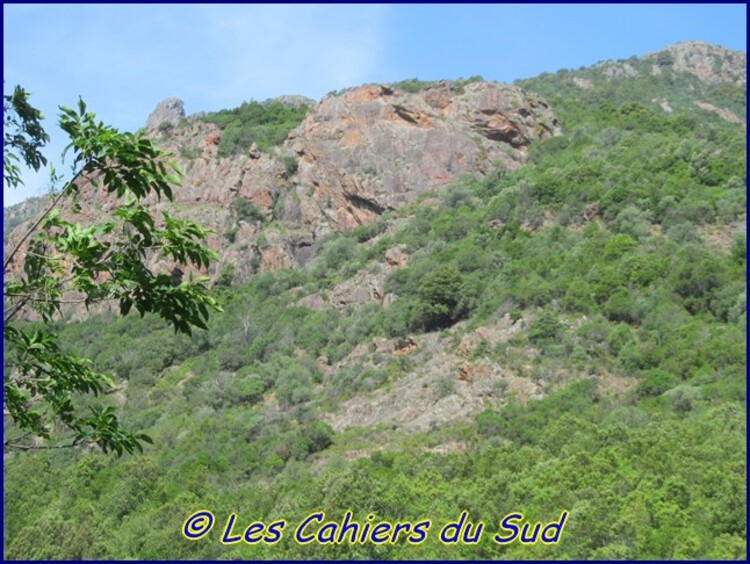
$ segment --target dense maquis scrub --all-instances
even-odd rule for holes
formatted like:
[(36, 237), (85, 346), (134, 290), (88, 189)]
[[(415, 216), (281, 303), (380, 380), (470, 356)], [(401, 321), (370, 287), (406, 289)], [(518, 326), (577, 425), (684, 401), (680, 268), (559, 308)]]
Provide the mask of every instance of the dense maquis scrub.
[(278, 101), (263, 103), (253, 101), (243, 103), (240, 107), (208, 113), (203, 119), (207, 122), (216, 124), (222, 129), (222, 134), (219, 149), (219, 155), (224, 156), (246, 152), (254, 142), (260, 151), (267, 151), (272, 147), (280, 145), (286, 138), (288, 133), (302, 121), (308, 111), (308, 107), (304, 105), (297, 107), (286, 105)]
[[(406, 220), (399, 229), (385, 229), (395, 217), (327, 239), (314, 262), (303, 270), (258, 274), (243, 286), (216, 289), (224, 312), (211, 317), (208, 331), (179, 337), (154, 316), (137, 325), (134, 320), (100, 317), (58, 327), (62, 343), (93, 359), (98, 369), (118, 375), (122, 393), (109, 396), (128, 426), (144, 430), (155, 442), (141, 456), (113, 459), (94, 452), (53, 452), (14, 456), (6, 460), (5, 540), (6, 558), (42, 558), (571, 559), (743, 559), (746, 551), (745, 290), (745, 131), (686, 104), (671, 114), (659, 111), (644, 83), (608, 82), (584, 69), (592, 89), (575, 89), (559, 75), (547, 75), (523, 83), (548, 97), (563, 122), (564, 135), (533, 147), (527, 167), (457, 181), (438, 195), (397, 212)], [(408, 354), (360, 370), (352, 364), (325, 374), (320, 358), (333, 365), (376, 337), (403, 338), (434, 331), (457, 331), (457, 337), (506, 315), (519, 320), (532, 311), (534, 320), (498, 346), (480, 346), (471, 353), (531, 380), (550, 383), (544, 398), (487, 408), (474, 417), (423, 432), (408, 432), (390, 425), (335, 432), (323, 419), (349, 398), (389, 387), (416, 368)], [(290, 529), (317, 510), (339, 521), (349, 509), (357, 520), (445, 524), (467, 510), (472, 523), (483, 522), (487, 531), (477, 543), (442, 544), (432, 529), (424, 543), (299, 545), (290, 533), (276, 544), (219, 544), (229, 514), (237, 513), (237, 530), (255, 521), (288, 521)], [(388, 307), (375, 304), (315, 310), (299, 305), (300, 297), (328, 293), (397, 246), (410, 256), (408, 265), (389, 274), (383, 291), (398, 296)], [(565, 510), (570, 512), (559, 545), (498, 545), (492, 539), (502, 517), (517, 510), (532, 522), (552, 522)], [(207, 507), (218, 519), (210, 537), (190, 543), (179, 532), (188, 515)], [(619, 394), (607, 388), (605, 376), (632, 383)], [(708, 100), (735, 99), (726, 88)], [(459, 443), (463, 449), (436, 448)]]

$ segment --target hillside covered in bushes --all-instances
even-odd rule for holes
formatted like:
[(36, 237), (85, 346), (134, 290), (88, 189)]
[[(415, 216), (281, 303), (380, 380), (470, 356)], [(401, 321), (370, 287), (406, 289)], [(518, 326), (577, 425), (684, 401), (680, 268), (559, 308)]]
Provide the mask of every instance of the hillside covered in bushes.
[[(227, 258), (213, 288), (225, 311), (212, 316), (208, 330), (180, 337), (158, 319), (99, 314), (57, 327), (66, 346), (89, 358), (118, 384), (105, 401), (116, 406), (124, 422), (154, 439), (141, 455), (115, 458), (90, 449), (5, 453), (4, 554), (10, 559), (744, 559), (746, 552), (746, 180), (745, 77), (734, 74), (740, 54), (700, 44), (682, 44), (658, 54), (536, 77), (517, 84), (553, 111), (560, 131), (531, 140), (521, 162), (508, 158), (424, 191), (403, 204), (370, 208), (360, 225), (323, 232), (294, 265), (271, 261), (264, 252), (295, 232), (277, 199), (273, 215), (258, 204), (232, 204), (233, 245), (253, 231), (244, 252), (257, 252), (255, 263), (242, 273)], [(293, 156), (277, 148), (308, 109), (248, 104), (204, 118), (223, 129), (218, 160), (253, 142), (277, 159)], [(339, 523), (348, 509), (360, 523), (433, 521), (425, 542), (300, 544), (293, 539), (293, 527), (317, 510)], [(559, 544), (497, 544), (498, 520), (517, 511), (532, 523), (556, 521), (564, 510), (569, 513)], [(290, 523), (279, 544), (219, 543), (224, 524), (236, 512), (238, 532), (254, 521)], [(445, 544), (438, 540), (439, 527), (463, 513), (487, 528), (478, 543)], [(179, 534), (186, 519), (201, 508), (211, 510), (218, 520), (209, 537), (190, 543)], [(281, 190), (306, 173), (303, 153), (295, 153), (303, 169), (278, 163)], [(412, 79), (404, 83), (416, 92), (441, 86)], [(689, 49), (712, 63), (690, 67)], [(376, 179), (380, 170), (359, 171)]]

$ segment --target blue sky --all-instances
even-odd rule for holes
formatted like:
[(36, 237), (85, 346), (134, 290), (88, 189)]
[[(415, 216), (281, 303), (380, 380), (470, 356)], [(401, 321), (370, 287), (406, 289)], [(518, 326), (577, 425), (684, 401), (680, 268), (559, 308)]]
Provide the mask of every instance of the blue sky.
[[(4, 4), (3, 9), (4, 92), (19, 83), (33, 94), (31, 101), (47, 116), (47, 128), (53, 138), (47, 154), (59, 155), (66, 141), (54, 124), (58, 105), (74, 105), (80, 95), (102, 120), (124, 130), (137, 130), (160, 100), (173, 95), (184, 100), (187, 113), (237, 106), (245, 100), (261, 100), (283, 94), (302, 94), (317, 100), (332, 90), (370, 82), (391, 82), (406, 78), (435, 79), (481, 75), (486, 79), (506, 82), (564, 68), (573, 69), (607, 59), (617, 59), (654, 52), (676, 41), (701, 40), (738, 50), (746, 50), (746, 5), (321, 5), (40, 5)], [(27, 173), (25, 188), (4, 191), (5, 206), (32, 195), (43, 193), (47, 175)]]

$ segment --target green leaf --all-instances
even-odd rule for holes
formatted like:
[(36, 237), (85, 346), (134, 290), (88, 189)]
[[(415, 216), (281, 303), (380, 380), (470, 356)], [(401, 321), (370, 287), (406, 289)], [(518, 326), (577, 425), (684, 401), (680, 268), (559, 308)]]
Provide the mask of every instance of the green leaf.
[[(184, 266), (207, 267), (216, 254), (203, 246), (208, 230), (165, 215), (166, 229), (158, 229), (149, 210), (140, 200), (153, 193), (173, 199), (172, 184), (179, 185), (181, 172), (150, 140), (103, 125), (79, 98), (77, 112), (61, 105), (59, 125), (70, 138), (62, 156), (73, 151), (73, 168), (86, 176), (94, 187), (101, 185), (112, 195), (130, 198), (111, 212), (110, 220), (85, 227), (62, 220), (58, 208), (51, 210), (30, 240), (18, 281), (10, 278), (5, 282), (5, 299), (9, 306), (35, 311), (48, 328), (61, 319), (61, 297), (72, 290), (83, 294), (86, 307), (107, 299), (118, 299), (122, 317), (135, 306), (141, 317), (151, 312), (171, 323), (176, 332), (191, 334), (191, 327), (206, 329), (209, 312), (221, 309), (208, 295), (202, 279), (185, 281), (173, 288), (169, 275), (151, 273), (144, 261), (162, 252)], [(142, 450), (141, 442), (153, 443), (146, 435), (132, 434), (121, 428), (114, 408), (94, 406), (89, 417), (79, 414), (80, 394), (96, 395), (115, 384), (111, 378), (97, 372), (89, 361), (61, 351), (55, 335), (48, 331), (21, 331), (11, 321), (3, 327), (6, 344), (6, 370), (22, 375), (19, 386), (5, 382), (5, 406), (14, 426), (45, 438), (65, 429), (74, 436), (77, 444), (91, 439), (104, 451), (120, 455)], [(18, 179), (19, 169), (13, 162), (37, 167), (47, 161), (36, 149), (48, 139), (37, 120), (42, 117), (29, 106), (23, 111), (34, 119), (26, 120), (31, 132), (29, 151), (3, 155), (7, 183)], [(62, 198), (68, 209), (77, 209), (73, 198), (81, 186), (71, 181), (62, 188)], [(5, 131), (24, 120), (9, 117)], [(22, 296), (33, 296), (32, 306), (23, 302)], [(39, 403), (39, 409), (29, 407), (29, 398)]]
[(132, 307), (133, 303), (131, 300), (127, 299), (123, 299), (120, 303), (120, 314), (123, 316), (127, 316), (130, 311)]

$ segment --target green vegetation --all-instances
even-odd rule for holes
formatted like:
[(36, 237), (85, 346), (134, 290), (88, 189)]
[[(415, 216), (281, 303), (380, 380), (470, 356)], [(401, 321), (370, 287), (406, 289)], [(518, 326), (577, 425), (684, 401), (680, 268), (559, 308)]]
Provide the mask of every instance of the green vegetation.
[(277, 101), (263, 104), (253, 101), (244, 103), (237, 108), (208, 113), (203, 120), (209, 123), (214, 123), (220, 127), (222, 134), (219, 146), (219, 156), (224, 156), (246, 153), (254, 142), (261, 151), (267, 152), (273, 147), (281, 144), (293, 128), (300, 124), (308, 111), (308, 107), (303, 105), (297, 108), (285, 105)]
[[(591, 69), (525, 80), (524, 87), (548, 97), (566, 133), (531, 148), (527, 165), (514, 171), (458, 179), (428, 206), (417, 203), (397, 213), (408, 220), (388, 230), (392, 217), (323, 240), (317, 257), (306, 269), (258, 274), (242, 286), (217, 289), (224, 312), (210, 317), (207, 332), (177, 336), (154, 315), (141, 321), (104, 315), (73, 324), (56, 323), (62, 346), (92, 358), (97, 369), (114, 373), (124, 393), (106, 397), (128, 423), (155, 439), (142, 456), (112, 459), (95, 452), (55, 451), (15, 455), (6, 460), (6, 558), (193, 559), (744, 559), (746, 551), (745, 235), (735, 227), (745, 221), (745, 131), (687, 104), (670, 115), (658, 110), (643, 82), (608, 81)], [(384, 391), (413, 372), (433, 350), (397, 355), (375, 352), (375, 338), (412, 336), (441, 330), (442, 342), (458, 341), (471, 330), (503, 320), (508, 314), (517, 332), (493, 345), (483, 340), (466, 360), (486, 360), (545, 391), (542, 398), (525, 401), (505, 379), (484, 400), (487, 408), (468, 420), (447, 422), (427, 432), (408, 432), (394, 424), (334, 431), (325, 421), (350, 398)], [(371, 513), (377, 521), (434, 521), (424, 544), (299, 545), (292, 540), (295, 525), (312, 512), (325, 511), (327, 520), (340, 520), (348, 508), (361, 523)], [(338, 284), (382, 261), (393, 246), (409, 253), (408, 265), (387, 275), (384, 292), (398, 296), (386, 308), (376, 303), (315, 310), (298, 305), (304, 295), (329, 295)], [(519, 511), (533, 522), (557, 520), (564, 509), (571, 512), (559, 545), (496, 545), (492, 540), (500, 517)], [(229, 513), (238, 513), (238, 530), (254, 521), (288, 520), (290, 526), (277, 546), (218, 543)], [(444, 545), (437, 540), (438, 528), (464, 511), (487, 528), (478, 544)], [(213, 511), (218, 522), (206, 540), (188, 543), (179, 533), (186, 517), (202, 507)], [(448, 401), (461, 383), (441, 376), (426, 393)], [(729, 97), (696, 81), (690, 83), (712, 104)], [(656, 90), (681, 96), (682, 86), (654, 81)], [(584, 91), (568, 79), (585, 76), (594, 86)], [(705, 237), (707, 228), (723, 237)]]
[(191, 163), (201, 155), (201, 149), (198, 147), (191, 147), (181, 146), (179, 150), (179, 154), (181, 158), (189, 160)]
[(237, 220), (241, 221), (260, 222), (266, 218), (262, 213), (250, 200), (238, 196), (233, 199), (230, 205), (233, 214)]
[(290, 177), (297, 173), (298, 166), (297, 159), (293, 156), (289, 155), (283, 157), (282, 160), (285, 170), (286, 177)]
[[(97, 396), (114, 387), (110, 377), (91, 368), (89, 360), (76, 354), (75, 350), (61, 350), (57, 334), (48, 326), (62, 317), (62, 304), (74, 302), (88, 307), (110, 300), (118, 303), (120, 315), (127, 316), (133, 307), (142, 315), (153, 312), (173, 327), (175, 332), (190, 334), (193, 327), (205, 329), (210, 310), (219, 310), (202, 279), (185, 281), (174, 279), (179, 266), (207, 267), (216, 254), (203, 245), (208, 232), (192, 222), (174, 219), (162, 211), (163, 227), (157, 227), (155, 219), (141, 201), (152, 194), (172, 200), (172, 186), (179, 183), (179, 169), (165, 158), (170, 156), (139, 135), (122, 133), (97, 121), (81, 99), (76, 110), (62, 107), (58, 126), (69, 136), (73, 165), (73, 177), (62, 185), (46, 207), (4, 256), (4, 347), (3, 408), (7, 432), (3, 444), (4, 449), (66, 448), (86, 444), (119, 454), (142, 451), (142, 442), (152, 442), (147, 435), (122, 428), (113, 407), (88, 401), (88, 395)], [(29, 94), (17, 85), (13, 94), (4, 96), (4, 176), (7, 187), (22, 185), (19, 164), (38, 170), (47, 161), (40, 151), (49, 138), (41, 126), (41, 113), (28, 103)], [(102, 185), (115, 199), (127, 197), (127, 201), (117, 206), (105, 222), (84, 227), (62, 218), (61, 209), (75, 200), (83, 180), (97, 186)], [(174, 264), (172, 274), (151, 272), (144, 263), (144, 256), (156, 252)], [(23, 320), (32, 316), (43, 322), (35, 327), (27, 327)], [(34, 440), (54, 438), (56, 444), (39, 446)], [(52, 182), (62, 180), (52, 172)]]
[(164, 120), (159, 124), (157, 129), (159, 133), (163, 135), (167, 135), (168, 134), (174, 129), (174, 125), (169, 121), (168, 120)]
[(472, 290), (466, 287), (462, 275), (457, 268), (451, 265), (446, 265), (437, 268), (426, 274), (417, 289), (418, 299), (413, 326), (422, 328), (424, 330), (433, 330), (448, 327), (467, 315), (469, 308), (466, 303), (474, 297)]
[(402, 90), (408, 93), (417, 93), (433, 87), (442, 82), (448, 82), (454, 87), (460, 89), (471, 83), (484, 81), (483, 76), (477, 75), (464, 79), (462, 78), (454, 80), (432, 81), (423, 81), (416, 78), (408, 79), (390, 84), (392, 87)]

